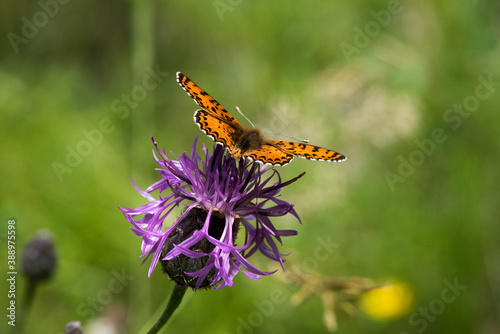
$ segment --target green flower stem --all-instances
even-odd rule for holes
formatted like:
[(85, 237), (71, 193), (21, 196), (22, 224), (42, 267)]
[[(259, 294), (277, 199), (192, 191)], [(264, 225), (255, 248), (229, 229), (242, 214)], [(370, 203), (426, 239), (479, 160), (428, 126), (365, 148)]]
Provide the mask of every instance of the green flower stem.
[(153, 334), (158, 333), (161, 328), (163, 327), (180, 304), (185, 293), (187, 289), (187, 285), (182, 285), (176, 284), (173, 289), (170, 299), (163, 313), (159, 319), (153, 327), (149, 330), (148, 334)]
[(38, 286), (38, 282), (34, 280), (28, 279), (27, 282), (27, 286), (24, 294), (23, 303), (23, 311), (19, 318), (17, 326), (12, 328), (14, 333), (23, 333), (24, 328), (26, 324), (31, 306), (34, 299), (36, 289)]

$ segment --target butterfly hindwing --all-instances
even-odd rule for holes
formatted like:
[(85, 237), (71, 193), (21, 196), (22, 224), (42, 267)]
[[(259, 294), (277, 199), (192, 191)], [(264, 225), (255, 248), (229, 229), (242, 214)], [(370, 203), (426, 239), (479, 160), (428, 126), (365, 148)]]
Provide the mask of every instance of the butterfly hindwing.
[(236, 127), (243, 128), (238, 121), (224, 108), (212, 97), (206, 92), (198, 86), (187, 77), (181, 73), (177, 71), (177, 81), (196, 103), (203, 109), (217, 117), (223, 121), (228, 123)]
[(217, 142), (222, 144), (230, 149), (234, 147), (236, 140), (241, 135), (241, 129), (240, 129), (222, 121), (205, 110), (199, 109), (194, 113), (194, 119), (204, 133), (209, 136)]
[(267, 144), (263, 144), (259, 149), (248, 150), (243, 153), (242, 156), (250, 158), (255, 161), (263, 163), (269, 163), (273, 165), (279, 165), (283, 166), (289, 163), (293, 159), (293, 155), (277, 148), (272, 145)]
[(307, 144), (291, 142), (273, 140), (272, 143), (277, 147), (291, 154), (304, 158), (311, 160), (333, 161), (334, 162), (342, 161), (347, 160), (345, 156), (337, 152), (316, 146)]

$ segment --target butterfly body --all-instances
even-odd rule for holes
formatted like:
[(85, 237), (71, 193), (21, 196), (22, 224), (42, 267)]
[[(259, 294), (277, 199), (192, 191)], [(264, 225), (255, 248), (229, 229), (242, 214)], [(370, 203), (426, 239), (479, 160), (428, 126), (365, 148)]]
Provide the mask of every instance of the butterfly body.
[(260, 130), (256, 129), (244, 129), (240, 136), (236, 139), (236, 143), (234, 147), (231, 151), (231, 155), (236, 158), (240, 158), (242, 156), (247, 152), (251, 150), (256, 150), (261, 149), (262, 145), (266, 143), (266, 139)]
[(182, 73), (177, 72), (177, 81), (190, 96), (203, 109), (198, 109), (194, 115), (195, 122), (205, 134), (211, 137), (215, 142), (224, 146), (228, 149), (232, 157), (236, 159), (244, 157), (258, 162), (284, 166), (287, 164), (296, 156), (312, 160), (333, 161), (341, 161), (346, 160), (345, 156), (337, 152), (316, 146), (307, 144), (273, 140), (266, 138), (260, 130), (255, 128), (245, 128), (211, 96), (199, 87)]

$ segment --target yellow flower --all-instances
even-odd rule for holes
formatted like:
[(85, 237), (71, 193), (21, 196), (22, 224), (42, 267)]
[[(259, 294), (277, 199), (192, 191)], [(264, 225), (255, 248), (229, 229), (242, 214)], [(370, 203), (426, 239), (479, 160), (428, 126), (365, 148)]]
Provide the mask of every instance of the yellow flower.
[(413, 301), (413, 291), (408, 284), (395, 282), (397, 283), (394, 283), (373, 289), (365, 293), (361, 297), (361, 307), (368, 315), (377, 320), (389, 320), (399, 318), (410, 313)]

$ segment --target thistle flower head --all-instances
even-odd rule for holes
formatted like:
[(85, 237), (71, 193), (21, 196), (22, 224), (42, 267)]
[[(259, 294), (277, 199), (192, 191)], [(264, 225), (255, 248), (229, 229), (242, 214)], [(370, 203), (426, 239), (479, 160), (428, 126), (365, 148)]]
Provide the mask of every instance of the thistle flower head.
[[(129, 222), (133, 225), (132, 231), (142, 238), (142, 256), (153, 256), (149, 270), (150, 277), (159, 261), (172, 278), (179, 283), (189, 285), (195, 288), (211, 285), (220, 288), (234, 285), (233, 279), (239, 271), (251, 278), (255, 279), (274, 273), (259, 270), (249, 262), (249, 257), (258, 252), (279, 263), (283, 267), (283, 254), (280, 253), (276, 242), (282, 243), (282, 237), (296, 235), (296, 230), (278, 230), (271, 222), (271, 217), (283, 216), (289, 213), (300, 219), (291, 204), (278, 198), (280, 189), (298, 179), (304, 174), (286, 182), (282, 182), (279, 173), (270, 166), (262, 165), (241, 159), (237, 161), (229, 155), (222, 146), (216, 145), (211, 155), (204, 145), (201, 156), (196, 153), (196, 139), (189, 156), (185, 152), (178, 158), (170, 159), (164, 151), (160, 150), (152, 137), (159, 159), (153, 150), (155, 159), (159, 165), (161, 179), (143, 191), (134, 184), (139, 193), (151, 202), (134, 209), (120, 208)], [(173, 224), (163, 224), (176, 207), (183, 207), (184, 211)], [(158, 189), (158, 199), (150, 194)], [(238, 234), (241, 239), (236, 243)]]

